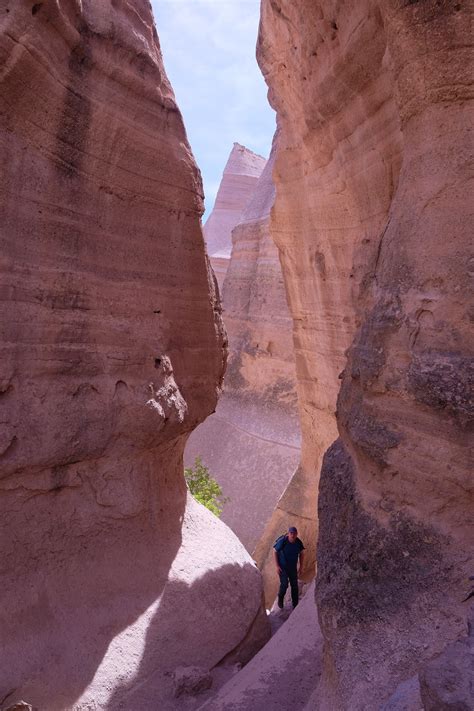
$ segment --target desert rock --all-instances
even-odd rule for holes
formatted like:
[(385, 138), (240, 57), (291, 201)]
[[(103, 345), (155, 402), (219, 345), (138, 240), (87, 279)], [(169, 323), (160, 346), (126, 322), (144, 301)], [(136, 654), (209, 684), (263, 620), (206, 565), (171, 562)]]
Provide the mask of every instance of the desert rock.
[(387, 701), (380, 707), (380, 711), (421, 711), (423, 705), (420, 694), (420, 688), (418, 675), (416, 675), (400, 683)]
[(2, 551), (0, 697), (6, 705), (11, 691), (40, 709), (172, 708), (173, 692), (170, 672), (179, 665), (212, 667), (246, 640), (255, 624), (266, 635), (261, 623), (261, 576), (233, 533), (187, 494), (183, 476), (183, 448), (189, 432), (215, 408), (224, 370), (226, 341), (213, 279), (208, 267), (200, 224), (203, 207), (201, 182), (163, 65), (148, 1), (85, 3), (65, 0), (36, 3), (23, 0), (2, 7), (0, 104), (2, 264), (0, 286), (6, 305), (2, 321), (2, 356), (0, 362), (1, 541)]
[(232, 230), (238, 223), (244, 209), (252, 195), (266, 162), (265, 158), (256, 154), (240, 144), (235, 142), (225, 167), (212, 211), (203, 228), (208, 254), (220, 288), (222, 287), (230, 259), (232, 247)]
[(447, 645), (445, 649), (436, 657), (430, 660), (424, 665), (419, 674), (421, 694), (424, 711), (473, 711), (474, 703), (474, 610), (472, 608), (468, 635)]
[[(224, 318), (229, 340), (229, 360), (224, 382), (224, 391), (215, 413), (193, 432), (186, 447), (185, 460), (189, 464), (200, 454), (230, 500), (225, 506), (222, 518), (237, 534), (249, 551), (253, 550), (263, 533), (266, 524), (297, 465), (300, 453), (300, 443), (292, 330), (278, 252), (269, 234), (270, 211), (274, 200), (274, 189), (272, 181), (273, 154), (265, 168), (237, 225), (232, 232), (232, 253), (222, 292)], [(267, 595), (267, 605), (271, 606), (275, 575), (273, 569), (266, 584), (272, 590)], [(258, 544), (266, 553), (269, 545)]]
[(200, 711), (225, 711), (236, 708), (240, 711), (252, 711), (263, 709), (270, 711), (282, 711), (288, 709), (313, 711), (317, 707), (313, 701), (313, 694), (322, 672), (323, 650), (323, 640), (317, 617), (317, 611), (314, 599), (314, 582), (296, 608), (263, 649), (239, 672), (232, 677), (210, 700), (199, 707)]
[(294, 491), (293, 505), (316, 504), (316, 489), (323, 453), (338, 435), (325, 457), (320, 483), (317, 599), (325, 646), (325, 664), (317, 701), (321, 709), (378, 709), (403, 680), (413, 677), (422, 663), (460, 636), (464, 615), (459, 591), (468, 572), (474, 543), (470, 515), (473, 493), (468, 442), (473, 410), (468, 394), (472, 376), (472, 329), (467, 302), (472, 272), (468, 259), (468, 160), (470, 152), (468, 109), (472, 82), (468, 4), (443, 2), (359, 2), (263, 0), (258, 54), (279, 128), (274, 174), (276, 197), (269, 228), (279, 248), (295, 331), (295, 353), (302, 419), (302, 460), (299, 480), (287, 488)]
[(190, 667), (179, 667), (175, 670), (173, 675), (174, 679), (175, 692), (175, 696), (189, 695), (194, 696), (208, 689), (212, 686), (212, 675), (208, 670), (195, 666)]

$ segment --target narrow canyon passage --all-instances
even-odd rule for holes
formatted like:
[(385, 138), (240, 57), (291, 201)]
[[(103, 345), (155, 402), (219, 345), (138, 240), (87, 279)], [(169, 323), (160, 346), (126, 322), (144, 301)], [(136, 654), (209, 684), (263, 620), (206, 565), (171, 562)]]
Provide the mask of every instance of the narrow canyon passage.
[(227, 162), (214, 207), (203, 229), (211, 262), (220, 283), (224, 324), (228, 335), (229, 353), (223, 388), (216, 412), (191, 434), (185, 450), (185, 464), (190, 465), (198, 455), (208, 464), (230, 500), (224, 507), (222, 518), (234, 530), (251, 554), (259, 541), (276, 504), (298, 464), (300, 453), (300, 440), (291, 317), (289, 313), (278, 254), (269, 232), (270, 210), (274, 201), (274, 189), (272, 180), (273, 156), (268, 161), (236, 143)]
[[(468, 298), (472, 276), (468, 254), (470, 130), (472, 94), (472, 8), (468, 2), (375, 0), (261, 0), (257, 57), (278, 122), (270, 156), (234, 143), (212, 211), (202, 230), (203, 183), (161, 55), (159, 14), (156, 28), (149, 1), (1, 0), (0, 5), (0, 239), (0, 289), (4, 300), (0, 368), (0, 639), (0, 711), (175, 711), (183, 708), (207, 710), (408, 711), (473, 708), (473, 488), (471, 463), (473, 342)], [(278, 584), (271, 546), (294, 523), (307, 547), (305, 574), (309, 583), (316, 559), (318, 575), (295, 610), (272, 637), (268, 615)], [(203, 454), (231, 500), (222, 521), (194, 500), (185, 486), (183, 466)]]

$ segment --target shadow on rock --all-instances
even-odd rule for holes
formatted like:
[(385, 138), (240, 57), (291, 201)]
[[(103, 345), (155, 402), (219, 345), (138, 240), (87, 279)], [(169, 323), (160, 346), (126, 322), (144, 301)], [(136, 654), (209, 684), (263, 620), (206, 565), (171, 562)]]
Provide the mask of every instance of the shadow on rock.
[[(2, 544), (2, 561), (8, 574), (3, 575), (0, 668), (0, 698), (6, 707), (24, 699), (43, 711), (77, 708), (101, 708), (106, 689), (131, 666), (146, 633), (147, 613), (161, 596), (173, 561), (181, 545), (185, 495), (176, 494), (172, 508), (160, 481), (159, 457), (148, 452), (129, 473), (131, 489), (122, 491), (123, 500), (118, 506), (99, 504), (106, 498), (84, 481), (75, 486), (64, 486), (59, 491), (32, 492), (21, 489), (3, 493), (4, 526), (16, 534), (5, 538)], [(117, 464), (113, 477), (107, 483), (115, 488), (125, 486), (127, 463)], [(97, 472), (96, 486), (105, 481), (104, 474)], [(179, 446), (173, 456), (179, 459)]]
[(145, 647), (139, 668), (133, 678), (116, 690), (107, 706), (107, 711), (125, 711), (131, 709), (166, 711), (183, 707), (182, 687), (176, 677), (183, 677), (183, 668), (209, 670), (224, 660), (226, 664), (241, 662), (246, 663), (269, 639), (269, 626), (262, 605), (261, 577), (256, 568), (248, 562), (243, 565), (227, 564), (205, 574), (189, 585), (179, 580), (170, 580), (166, 583), (158, 609), (147, 630)]

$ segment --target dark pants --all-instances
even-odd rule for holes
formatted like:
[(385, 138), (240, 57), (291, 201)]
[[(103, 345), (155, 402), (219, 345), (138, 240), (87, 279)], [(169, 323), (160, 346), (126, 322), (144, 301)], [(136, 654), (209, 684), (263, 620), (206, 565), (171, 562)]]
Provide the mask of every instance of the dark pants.
[(278, 594), (278, 605), (281, 609), (283, 606), (283, 601), (289, 583), (291, 587), (291, 594), (293, 609), (298, 603), (299, 598), (298, 589), (297, 569), (288, 571), (281, 569), (281, 573), (279, 574), (280, 582), (280, 586)]

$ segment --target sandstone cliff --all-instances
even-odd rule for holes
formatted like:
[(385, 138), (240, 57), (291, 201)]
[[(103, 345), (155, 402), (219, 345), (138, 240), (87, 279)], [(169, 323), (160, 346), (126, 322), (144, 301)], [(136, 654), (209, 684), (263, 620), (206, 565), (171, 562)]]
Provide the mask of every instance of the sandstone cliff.
[[(6, 306), (2, 318), (2, 356), (0, 361), (1, 543), (2, 582), (1, 603), (0, 697), (5, 705), (23, 697), (42, 709), (172, 708), (170, 671), (179, 663), (211, 667), (238, 645), (253, 625), (257, 647), (267, 633), (260, 611), (261, 579), (247, 554), (230, 530), (187, 496), (182, 471), (182, 454), (187, 434), (215, 408), (224, 370), (225, 340), (217, 294), (206, 260), (201, 228), (202, 186), (163, 66), (149, 2), (52, 0), (36, 3), (23, 0), (1, 5), (0, 67), (1, 222), (2, 240), (1, 290)], [(241, 648), (245, 660), (255, 646)]]
[(212, 211), (203, 228), (208, 253), (220, 288), (222, 287), (229, 263), (232, 247), (232, 230), (238, 223), (245, 207), (251, 198), (253, 192), (266, 163), (265, 158), (251, 151), (235, 142), (225, 167)]
[(473, 336), (466, 299), (472, 274), (467, 258), (469, 121), (467, 116), (472, 82), (468, 3), (436, 2), (345, 2), (297, 0), (263, 0), (258, 53), (279, 127), (275, 168), (276, 197), (270, 227), (279, 248), (295, 330), (296, 364), (302, 415), (303, 452), (300, 471), (286, 493), (304, 517), (314, 505), (322, 455), (339, 433), (339, 438), (325, 456), (320, 488), (317, 598), (325, 646), (325, 668), (316, 703), (320, 709), (378, 709), (399, 683), (412, 677), (422, 663), (464, 632), (465, 604), (461, 602), (472, 560), (472, 486), (467, 445), (473, 407), (468, 398)]
[[(239, 223), (232, 232), (232, 254), (223, 287), (224, 319), (229, 339), (229, 362), (224, 381), (224, 391), (215, 413), (193, 432), (186, 447), (185, 462), (191, 465), (195, 456), (200, 455), (220, 484), (230, 501), (225, 505), (222, 518), (237, 534), (250, 552), (254, 549), (277, 502), (299, 460), (299, 428), (297, 414), (292, 329), (277, 250), (269, 235), (269, 217), (274, 198), (272, 178), (273, 155), (267, 164), (243, 213)], [(271, 579), (276, 578), (272, 569)]]

